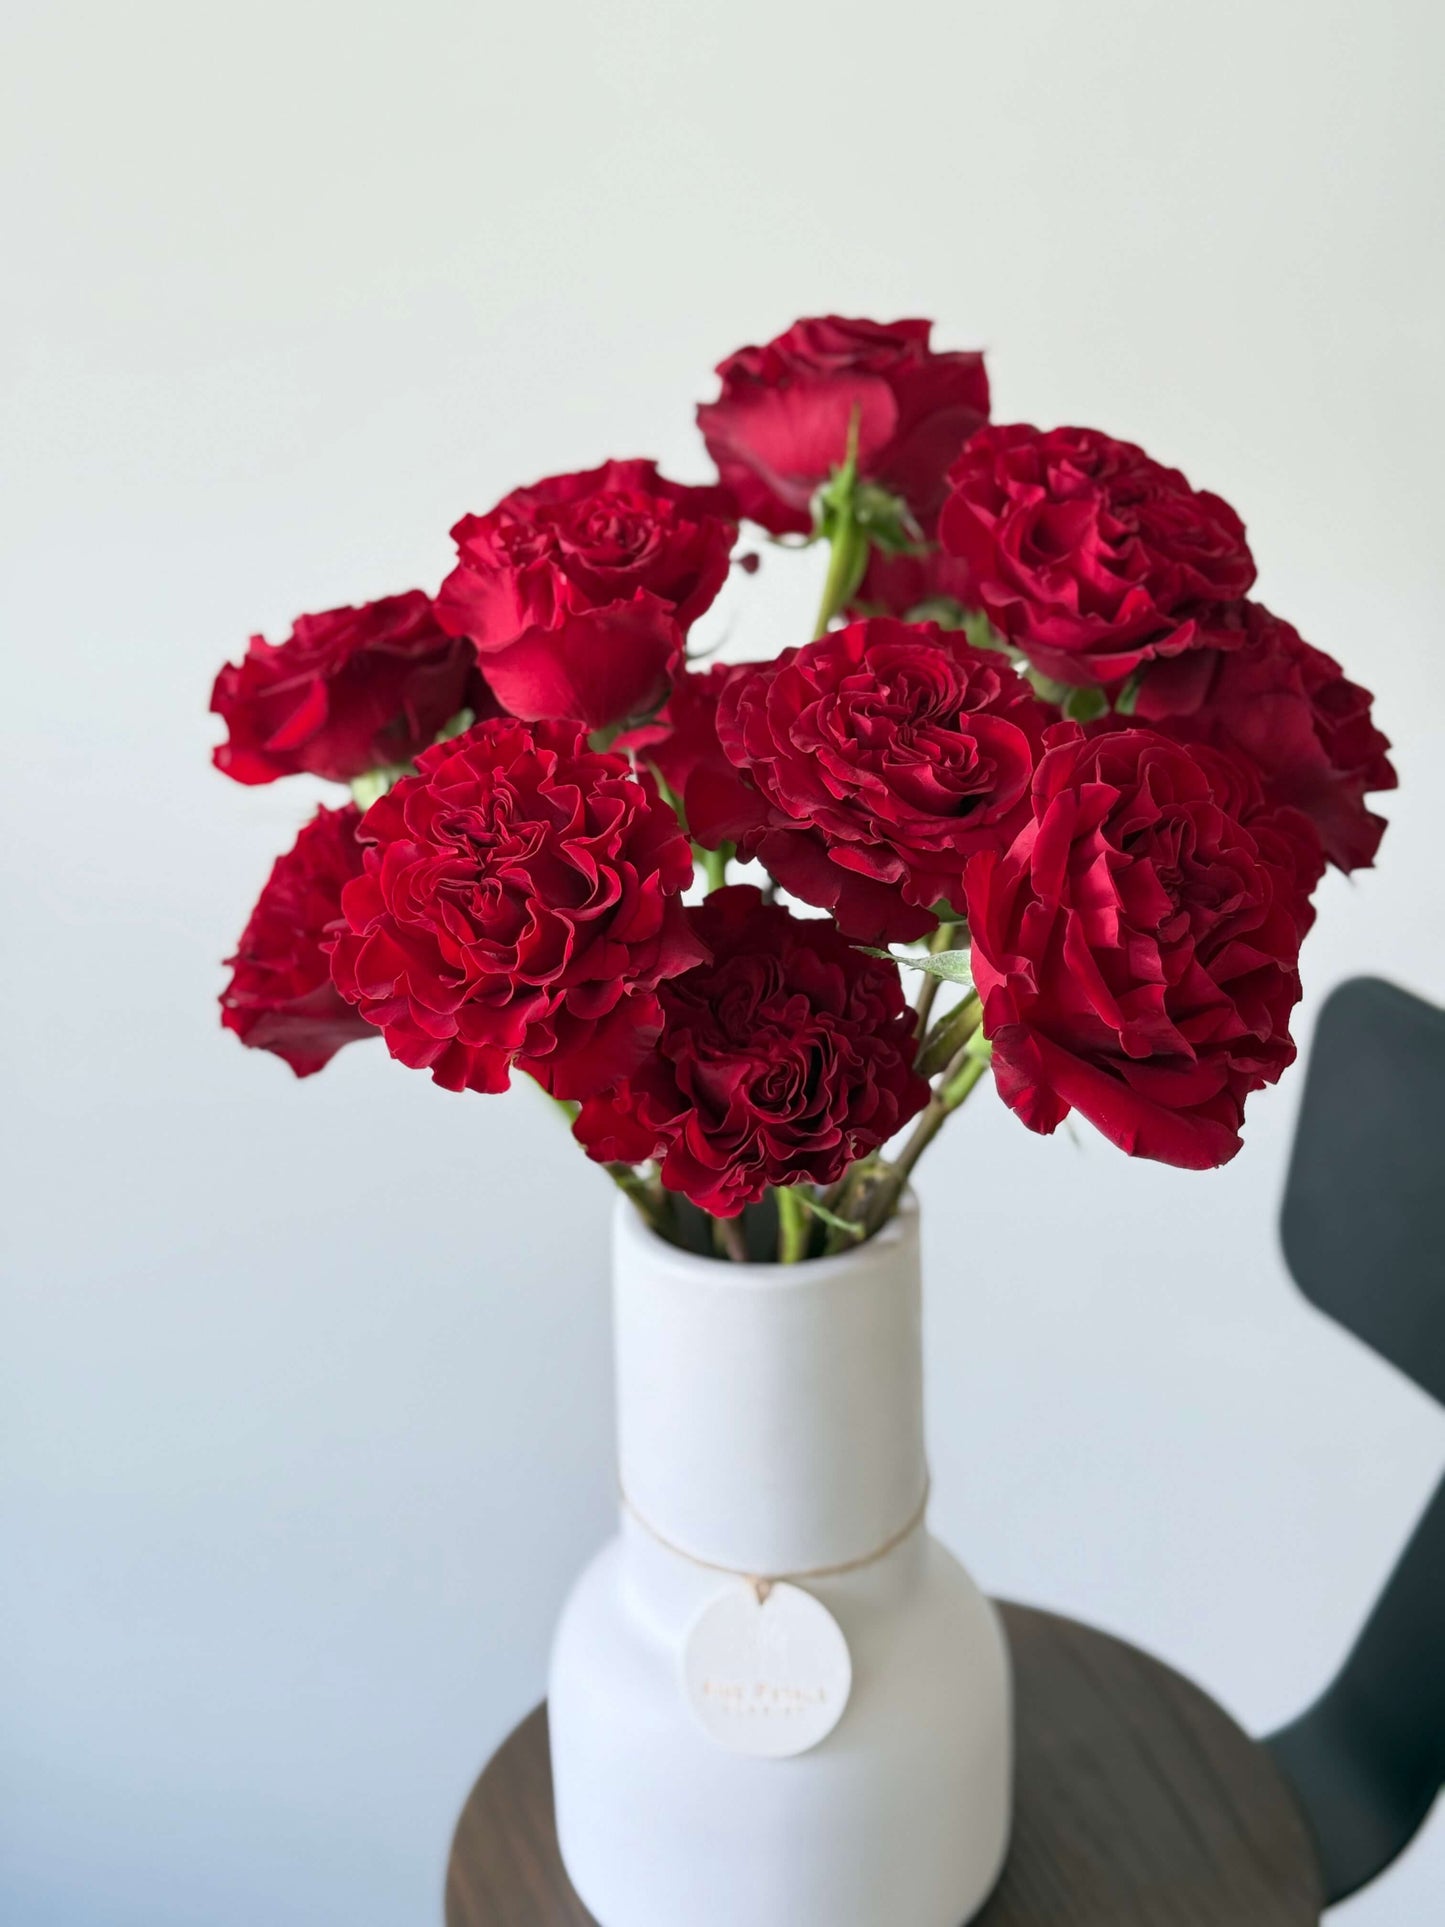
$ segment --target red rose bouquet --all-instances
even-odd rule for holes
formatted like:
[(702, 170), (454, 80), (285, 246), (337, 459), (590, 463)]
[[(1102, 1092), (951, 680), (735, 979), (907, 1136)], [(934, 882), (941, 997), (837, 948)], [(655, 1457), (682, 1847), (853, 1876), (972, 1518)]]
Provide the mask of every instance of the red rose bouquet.
[[(229, 731), (216, 765), (243, 784), (304, 772), (352, 786), (352, 800), (318, 812), (274, 868), (231, 961), (222, 1022), (305, 1077), (363, 1036), (448, 1090), (499, 1093), (521, 1071), (564, 1109), (577, 1139), (667, 1238), (724, 1256), (798, 1260), (868, 1238), (890, 1218), (924, 1149), (985, 1077), (1026, 1127), (1049, 1133), (1074, 1110), (1127, 1153), (1200, 1170), (1239, 1151), (1246, 1098), (1292, 1063), (1299, 952), (1323, 869), (1369, 866), (1385, 829), (1365, 797), (1396, 782), (1366, 691), (1251, 596), (1257, 568), (1235, 511), (1135, 447), (1091, 429), (992, 424), (981, 356), (932, 348), (930, 324), (822, 317), (720, 364), (721, 394), (697, 413), (719, 480), (688, 487), (638, 459), (544, 480), (456, 523), (457, 564), (439, 588), (298, 619), (289, 637), (221, 670), (212, 702)], [(817, 628), (770, 661), (700, 664), (689, 633), (728, 578), (743, 517), (785, 549), (823, 543), (830, 552)]]

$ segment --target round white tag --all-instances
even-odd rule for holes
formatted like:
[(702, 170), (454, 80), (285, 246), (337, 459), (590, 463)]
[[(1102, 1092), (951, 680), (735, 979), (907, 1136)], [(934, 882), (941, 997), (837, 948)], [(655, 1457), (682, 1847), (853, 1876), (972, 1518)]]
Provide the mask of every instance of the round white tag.
[(690, 1629), (683, 1652), (683, 1686), (695, 1716), (712, 1739), (732, 1752), (777, 1759), (800, 1754), (819, 1744), (835, 1727), (847, 1705), (852, 1683), (851, 1659), (844, 1635), (830, 1612), (813, 1595), (790, 1584), (774, 1584), (761, 1600), (752, 1585), (740, 1580), (707, 1604)]

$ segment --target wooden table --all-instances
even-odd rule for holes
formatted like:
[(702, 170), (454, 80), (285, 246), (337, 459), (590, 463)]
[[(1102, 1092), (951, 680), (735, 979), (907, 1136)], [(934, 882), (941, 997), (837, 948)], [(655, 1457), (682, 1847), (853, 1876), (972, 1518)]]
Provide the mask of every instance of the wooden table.
[[(1270, 1758), (1208, 1696), (1166, 1666), (1126, 1643), (1045, 1612), (1005, 1604), (1003, 1611), (1015, 1662), (1018, 1730), (1017, 1805), (1013, 1846), (1000, 1886), (977, 1920), (977, 1927), (1314, 1927), (1320, 1916), (1319, 1876), (1304, 1825)], [(457, 1826), (446, 1885), (446, 1927), (596, 1927), (570, 1887), (560, 1861), (553, 1824), (545, 1707), (538, 1707), (507, 1740), (478, 1780)]]

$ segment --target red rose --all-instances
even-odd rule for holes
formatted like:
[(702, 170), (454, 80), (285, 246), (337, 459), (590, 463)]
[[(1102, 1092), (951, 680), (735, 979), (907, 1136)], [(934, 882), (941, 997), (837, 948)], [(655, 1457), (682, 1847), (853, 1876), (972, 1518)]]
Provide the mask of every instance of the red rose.
[(290, 851), (276, 861), (233, 957), (226, 960), (234, 975), (220, 998), (223, 1025), (249, 1047), (268, 1050), (284, 1059), (299, 1078), (316, 1073), (348, 1042), (375, 1034), (333, 987), (325, 942), (340, 918), (343, 885), (361, 873), (362, 853), (356, 834), (361, 812), (349, 805), (337, 810), (319, 808)]
[(509, 494), (489, 515), (464, 517), (452, 530), (460, 560), (438, 595), (438, 617), (451, 634), (472, 638), (488, 682), (508, 711), (528, 719), (572, 719), (596, 729), (649, 713), (665, 695), (680, 662), (683, 642), (691, 622), (711, 604), (727, 575), (737, 525), (721, 490), (672, 484), (648, 461), (633, 460), (553, 478)]
[(973, 649), (959, 632), (875, 617), (849, 626), (728, 680), (718, 710), (718, 732), (729, 757), (748, 772), (769, 808), (756, 829), (738, 839), (794, 896), (832, 910), (846, 935), (874, 944), (918, 937), (935, 928), (939, 901), (961, 909), (964, 863), (979, 850), (1005, 847), (1029, 816), (1029, 787), (1048, 714), (1001, 652)]
[(359, 834), (367, 844), (364, 871), (342, 896), (347, 927), (336, 940), (331, 967), (337, 987), (385, 1036), (392, 1055), (451, 1090), (504, 1091), (514, 1065), (563, 1098), (584, 1097), (629, 1071), (655, 1037), (662, 1021), (656, 987), (705, 955), (690, 931), (678, 896), (692, 878), (692, 856), (673, 816), (621, 755), (593, 752), (576, 725), (536, 725), (504, 720), (484, 723), (421, 755), (416, 776), (403, 779), (368, 811)]
[(743, 514), (776, 534), (811, 532), (813, 494), (845, 460), (851, 419), (857, 415), (859, 475), (903, 497), (918, 522), (929, 528), (944, 496), (946, 468), (968, 436), (988, 417), (989, 390), (981, 354), (970, 352), (935, 353), (929, 346), (931, 323), (917, 319), (884, 324), (831, 317), (801, 320), (766, 346), (742, 348), (718, 366), (723, 388), (718, 401), (698, 407), (698, 422), (721, 477)]
[(999, 1092), (1031, 1130), (1048, 1133), (1075, 1107), (1125, 1152), (1188, 1168), (1213, 1168), (1237, 1153), (1246, 1094), (1277, 1079), (1296, 1054), (1287, 1025), (1300, 992), (1296, 958), (1307, 914), (1288, 843), (1267, 820), (1257, 836), (1230, 808), (1254, 814), (1259, 793), (1241, 764), (1224, 771), (1153, 731), (1131, 728), (1090, 736), (1068, 724), (1057, 726), (1034, 780), (1032, 819), (1007, 852), (974, 858), (966, 877), (973, 963)]
[(748, 827), (761, 821), (761, 804), (747, 776), (734, 766), (722, 746), (716, 729), (719, 698), (730, 679), (756, 666), (713, 664), (707, 670), (682, 673), (657, 718), (616, 739), (613, 748), (629, 750), (655, 769), (681, 807), (691, 834), (708, 848), (718, 848), (724, 841), (736, 841), (739, 826)]
[(217, 767), (240, 783), (259, 784), (301, 771), (343, 783), (379, 767), (406, 764), (469, 700), (469, 681), (475, 681), (473, 653), (439, 627), (430, 599), (418, 590), (368, 604), (298, 617), (287, 641), (275, 646), (255, 635), (241, 664), (224, 666), (216, 680), (210, 707), (226, 721), (230, 739), (212, 752)]
[(1243, 602), (1211, 614), (1200, 630), (1203, 647), (1175, 660), (1151, 665), (1140, 687), (1135, 713), (1180, 740), (1211, 743), (1241, 751), (1258, 767), (1270, 800), (1299, 809), (1316, 826), (1327, 858), (1343, 871), (1371, 866), (1387, 823), (1364, 806), (1366, 792), (1395, 788), (1398, 778), (1388, 758), (1389, 740), (1373, 725), (1370, 692), (1347, 679), (1334, 659), (1306, 643), (1293, 627), (1257, 603)]
[(928, 1102), (929, 1087), (914, 1069), (914, 1021), (894, 966), (852, 948), (826, 920), (796, 918), (749, 885), (720, 889), (690, 913), (697, 937), (713, 960), (659, 987), (665, 1022), (656, 1048), (623, 1085), (584, 1104), (574, 1130), (591, 1156), (600, 1160), (660, 1157), (663, 1183), (717, 1216), (733, 1217), (772, 1186), (835, 1182), (856, 1158), (877, 1149)]
[(1301, 941), (1317, 917), (1311, 899), (1324, 874), (1326, 864), (1319, 835), (1310, 820), (1299, 810), (1275, 803), (1267, 797), (1258, 772), (1251, 760), (1234, 749), (1197, 743), (1189, 744), (1189, 754), (1205, 773), (1216, 801), (1224, 811), (1252, 835), (1263, 859), (1293, 881), (1293, 891), (1282, 885), (1283, 895), (1297, 923)]
[(1201, 603), (1244, 595), (1256, 571), (1239, 517), (1220, 497), (1192, 489), (1180, 473), (1157, 464), (1136, 447), (1089, 429), (1061, 428), (1046, 433), (1025, 425), (987, 426), (972, 438), (950, 472), (951, 491), (938, 526), (943, 547), (964, 562), (978, 582), (979, 600), (995, 626), (1044, 674), (1071, 684), (1114, 683), (1146, 658), (1179, 653), (1196, 642), (1196, 615)]

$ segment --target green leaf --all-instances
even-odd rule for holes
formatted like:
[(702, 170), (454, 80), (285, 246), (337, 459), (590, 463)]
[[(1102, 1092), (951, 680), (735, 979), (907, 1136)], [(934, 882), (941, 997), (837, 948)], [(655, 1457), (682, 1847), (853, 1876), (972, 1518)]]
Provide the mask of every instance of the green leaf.
[(904, 952), (861, 945), (855, 945), (864, 954), (891, 961), (903, 968), (914, 969), (948, 982), (971, 988), (973, 984), (970, 950), (953, 949), (936, 952)]
[(917, 959), (907, 958), (908, 965), (944, 981), (969, 987), (973, 984), (971, 968), (971, 952), (966, 949), (951, 949), (925, 955)]
[(855, 1239), (860, 1239), (865, 1235), (866, 1227), (844, 1219), (800, 1189), (798, 1193), (809, 1212), (832, 1229), (842, 1232)]
[(1017, 661), (1019, 654), (993, 627), (986, 614), (977, 610), (965, 610), (962, 625), (968, 641), (973, 647), (993, 650), (1007, 655)]
[(904, 498), (871, 482), (864, 482), (855, 487), (852, 503), (853, 518), (875, 546), (890, 553), (922, 553), (922, 534)]
[(1062, 704), (1063, 713), (1068, 719), (1082, 723), (1087, 723), (1105, 714), (1109, 707), (1108, 700), (1103, 690), (1092, 686), (1081, 686), (1073, 689)]
[(1025, 668), (1024, 674), (1041, 700), (1062, 710), (1074, 692), (1074, 686), (1046, 676), (1034, 668)]

